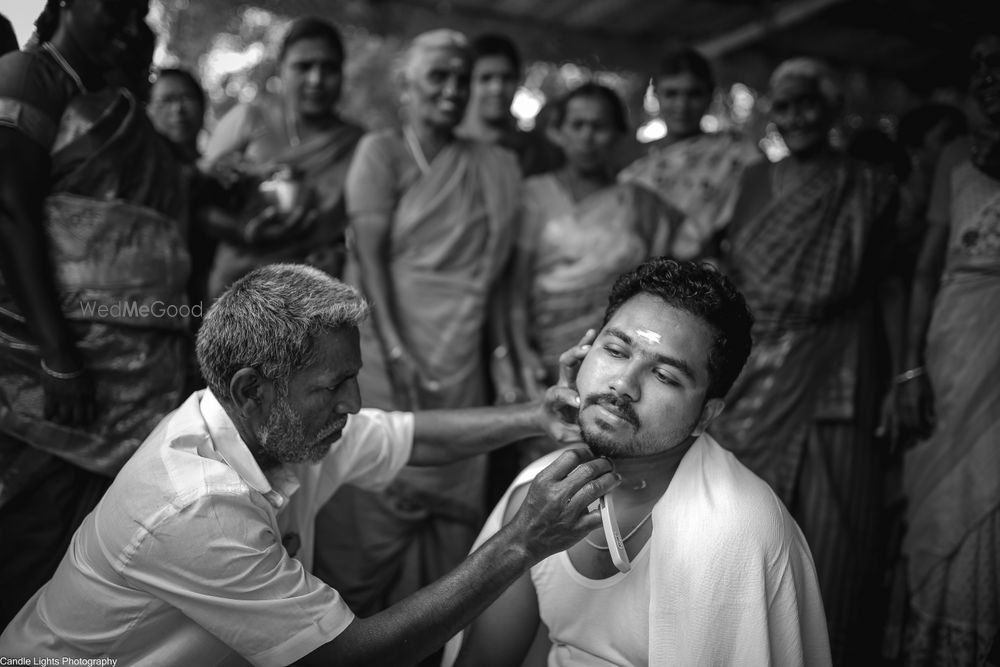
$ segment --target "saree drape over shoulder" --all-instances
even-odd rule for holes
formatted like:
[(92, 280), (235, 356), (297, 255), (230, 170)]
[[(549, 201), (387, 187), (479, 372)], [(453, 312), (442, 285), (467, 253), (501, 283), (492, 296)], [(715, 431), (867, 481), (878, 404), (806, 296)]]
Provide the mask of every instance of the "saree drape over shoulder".
[(726, 398), (726, 409), (709, 430), (747, 465), (772, 486), (797, 519), (814, 553), (825, 601), (835, 664), (850, 664), (871, 649), (876, 637), (858, 609), (874, 609), (869, 597), (877, 581), (878, 523), (881, 510), (882, 462), (874, 440), (881, 385), (889, 367), (879, 363), (880, 336), (877, 305), (895, 189), (890, 178), (838, 155), (826, 157), (798, 188), (779, 199), (772, 197), (773, 166), (762, 164), (747, 169), (728, 235), (727, 267), (755, 315), (754, 346), (746, 366)]
[[(456, 139), (435, 157), (427, 173), (418, 175), (399, 195), (390, 230), (390, 273), (396, 320), (408, 350), (415, 356), (425, 375), (416, 395), (419, 409), (448, 408), (482, 405), (487, 401), (488, 376), (484, 360), (484, 330), (491, 291), (511, 255), (514, 219), (520, 187), (519, 172), (511, 154), (485, 144)], [(479, 515), (485, 458), (479, 458), (435, 469), (405, 468), (395, 488), (408, 487), (422, 496), (429, 495), (470, 519)], [(381, 346), (370, 321), (362, 336), (363, 367), (359, 380), (365, 405), (388, 409), (396, 408)]]
[(77, 337), (77, 346), (96, 386), (97, 419), (85, 427), (69, 428), (44, 419), (39, 349), (7, 287), (0, 283), (0, 503), (34, 483), (52, 455), (92, 472), (113, 475), (166, 413), (178, 406), (185, 379), (188, 258), (182, 221), (187, 205), (184, 179), (168, 145), (155, 134), (141, 105), (127, 92), (110, 89), (76, 98), (64, 114), (52, 151), (52, 185), (44, 206), (44, 223), (63, 313)]
[(671, 254), (679, 259), (690, 259), (698, 256), (706, 245), (729, 221), (737, 195), (740, 176), (747, 166), (761, 160), (762, 156), (754, 144), (732, 133), (722, 132), (704, 134), (651, 148), (648, 155), (634, 162), (620, 173), (619, 182), (641, 185), (684, 213), (685, 218), (672, 244)]
[(907, 496), (907, 530), (904, 540), (911, 600), (907, 665), (981, 665), (1000, 623), (1000, 182), (982, 173), (966, 160), (950, 173), (950, 234), (947, 261), (927, 337), (926, 364), (933, 391), (936, 424), (931, 437), (908, 451), (904, 462), (904, 483)]
[[(258, 251), (225, 243), (220, 244), (210, 280), (210, 293), (217, 296), (231, 283), (257, 267), (277, 262), (298, 262), (310, 264), (340, 278), (343, 271), (347, 220), (344, 197), (345, 182), (352, 155), (363, 133), (361, 128), (346, 122), (297, 144), (288, 134), (290, 125), (286, 118), (287, 113), (281, 98), (264, 96), (255, 102), (235, 108), (223, 136), (209, 143), (204, 162), (208, 166), (238, 154), (242, 159), (241, 166), (252, 176), (263, 180), (281, 168), (290, 168), (303, 185), (311, 190), (320, 218), (311, 233), (269, 251)], [(257, 214), (262, 203), (250, 204), (246, 215)]]
[[(348, 207), (355, 225), (372, 213), (390, 215), (388, 274), (393, 304), (373, 303), (375, 309), (392, 307), (401, 338), (422, 369), (423, 381), (414, 391), (416, 404), (421, 409), (483, 405), (487, 400), (484, 331), (491, 292), (510, 256), (521, 179), (513, 155), (504, 149), (457, 139), (435, 156), (426, 173), (421, 172), (398, 132), (368, 134), (359, 145), (348, 179)], [(335, 587), (357, 613), (365, 615), (377, 612), (439, 578), (459, 563), (470, 545), (482, 520), (487, 457), (481, 456), (443, 467), (405, 467), (387, 491), (376, 494), (348, 487), (341, 489), (319, 515), (315, 559), (317, 575)], [(409, 407), (396, 405), (375, 323), (370, 319), (361, 329), (363, 367), (359, 379), (363, 405), (386, 409)], [(352, 259), (347, 266), (347, 281), (361, 284), (359, 266)]]
[(558, 356), (577, 343), (583, 331), (600, 326), (607, 304), (607, 293), (617, 277), (649, 257), (667, 254), (678, 215), (647, 191), (631, 185), (614, 185), (575, 203), (554, 175), (547, 174), (526, 180), (523, 211), (516, 252), (528, 255), (531, 269), (528, 315), (530, 330), (528, 338), (554, 382), (558, 377)]
[(792, 500), (806, 433), (812, 420), (857, 421), (858, 391), (871, 384), (872, 364), (862, 363), (871, 352), (873, 328), (871, 301), (877, 291), (879, 255), (885, 230), (879, 228), (892, 195), (891, 184), (868, 169), (843, 159), (828, 165), (783, 200), (772, 199), (766, 164), (752, 170), (745, 182), (746, 191), (730, 231), (727, 265), (756, 317), (753, 334), (754, 348), (746, 367), (727, 398), (726, 410), (712, 427), (745, 463), (772, 485), (786, 504)]

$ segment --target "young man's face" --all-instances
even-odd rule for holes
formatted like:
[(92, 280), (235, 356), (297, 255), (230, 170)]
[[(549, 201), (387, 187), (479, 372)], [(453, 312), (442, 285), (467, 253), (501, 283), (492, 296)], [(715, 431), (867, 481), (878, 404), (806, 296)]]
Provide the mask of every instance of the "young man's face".
[(473, 65), (470, 108), (480, 115), (481, 120), (492, 123), (503, 121), (509, 118), (511, 105), (518, 86), (518, 73), (509, 59), (501, 55), (489, 55), (478, 58)]
[(349, 414), (357, 413), (361, 406), (357, 375), (361, 368), (361, 360), (358, 329), (351, 328), (329, 331), (316, 337), (312, 362), (289, 378), (286, 396), (275, 396), (267, 422), (255, 433), (261, 449), (272, 459), (285, 463), (321, 460), (341, 435)]
[(584, 439), (595, 454), (619, 458), (652, 455), (683, 444), (693, 435), (698, 435), (721, 406), (720, 399), (705, 400), (709, 383), (708, 360), (714, 337), (712, 329), (698, 317), (668, 305), (659, 298), (648, 294), (638, 294), (623, 304), (604, 327), (581, 365), (577, 379), (577, 389), (581, 399), (579, 422)]

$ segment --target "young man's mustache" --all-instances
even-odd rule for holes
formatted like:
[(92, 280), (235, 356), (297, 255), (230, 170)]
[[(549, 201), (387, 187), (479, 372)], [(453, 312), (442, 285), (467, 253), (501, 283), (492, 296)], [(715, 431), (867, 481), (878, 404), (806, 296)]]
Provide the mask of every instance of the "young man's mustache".
[(640, 425), (639, 419), (632, 405), (632, 401), (613, 393), (608, 392), (599, 394), (592, 394), (588, 396), (583, 400), (581, 409), (593, 405), (599, 405), (603, 407), (608, 408), (617, 413), (626, 421), (638, 429)]

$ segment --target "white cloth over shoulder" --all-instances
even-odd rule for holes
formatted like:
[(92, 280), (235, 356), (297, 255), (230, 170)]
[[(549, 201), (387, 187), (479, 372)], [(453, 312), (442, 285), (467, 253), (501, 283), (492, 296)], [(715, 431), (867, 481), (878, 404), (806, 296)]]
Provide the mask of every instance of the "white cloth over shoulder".
[[(654, 508), (650, 558), (649, 663), (650, 667), (716, 667), (722, 665), (793, 667), (824, 667), (831, 662), (824, 610), (811, 554), (800, 529), (770, 487), (707, 434), (701, 436), (684, 456), (666, 492)], [(529, 465), (518, 477), (490, 515), (472, 550), (499, 530), (512, 490), (529, 482), (559, 455), (557, 451)], [(459, 634), (446, 648), (443, 666), (450, 667), (462, 642)]]

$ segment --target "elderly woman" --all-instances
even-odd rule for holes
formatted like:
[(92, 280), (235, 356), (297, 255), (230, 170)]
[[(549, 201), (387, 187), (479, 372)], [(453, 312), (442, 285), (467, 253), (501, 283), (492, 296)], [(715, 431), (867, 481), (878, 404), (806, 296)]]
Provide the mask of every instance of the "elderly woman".
[(906, 453), (904, 461), (904, 486), (907, 496), (907, 532), (903, 541), (909, 590), (905, 664), (916, 666), (946, 665), (980, 666), (1000, 625), (1000, 421), (1000, 347), (997, 343), (997, 314), (1000, 310), (1000, 34), (981, 38), (972, 49), (974, 66), (972, 91), (987, 121), (970, 140), (953, 142), (941, 155), (928, 212), (929, 225), (920, 254), (912, 296), (904, 372), (898, 376), (897, 400), (903, 427), (925, 438)]
[[(278, 262), (303, 262), (340, 277), (344, 265), (347, 218), (344, 207), (344, 183), (350, 161), (363, 130), (339, 117), (335, 109), (341, 93), (345, 52), (339, 32), (330, 24), (318, 18), (303, 18), (292, 23), (279, 49), (280, 95), (263, 94), (252, 102), (238, 105), (219, 121), (206, 147), (201, 166), (210, 172), (233, 168), (276, 195), (274, 205), (261, 210), (269, 199), (249, 196), (240, 217), (241, 227), (235, 236), (220, 228), (221, 242), (208, 288), (213, 296), (222, 292), (230, 283), (258, 266)], [(264, 244), (257, 231), (268, 230)], [(284, 191), (292, 196), (282, 202)]]
[[(443, 408), (480, 405), (489, 401), (485, 338), (492, 294), (511, 252), (514, 216), (519, 197), (519, 171), (513, 155), (500, 148), (457, 138), (454, 133), (469, 98), (470, 54), (464, 36), (447, 29), (418, 35), (403, 56), (400, 70), (404, 120), (402, 128), (369, 134), (360, 143), (347, 179), (347, 197), (356, 260), (348, 269), (348, 280), (359, 281), (373, 305), (373, 325), (362, 332), (364, 367), (359, 378), (365, 405), (387, 409)], [(485, 460), (480, 457), (436, 470), (406, 469), (387, 492), (376, 495), (350, 489), (337, 495), (320, 520), (326, 522), (317, 549), (317, 572), (340, 590), (354, 609), (363, 614), (373, 612), (440, 576), (459, 562), (470, 546), (481, 522)]]
[(747, 165), (763, 158), (753, 143), (731, 132), (705, 133), (700, 122), (711, 104), (716, 85), (709, 60), (690, 47), (677, 47), (663, 54), (659, 69), (652, 78), (661, 118), (667, 126), (667, 136), (649, 145), (648, 154), (621, 171), (619, 181), (644, 186), (684, 214), (684, 222), (672, 244), (671, 254), (680, 259), (690, 259), (714, 253), (714, 238), (729, 220), (737, 192), (740, 174)]
[(184, 381), (184, 363), (189, 344), (185, 319), (188, 258), (181, 222), (186, 197), (179, 164), (151, 126), (137, 97), (146, 92), (105, 86), (105, 80), (147, 82), (154, 37), (141, 20), (147, 9), (145, 0), (78, 2), (49, 1), (37, 22), (37, 45), (0, 58), (0, 173), (0, 536), (0, 625), (4, 625), (19, 607), (55, 570), (77, 525), (98, 501), (113, 476), (161, 418), (179, 404)]
[(841, 105), (840, 91), (826, 66), (812, 59), (792, 59), (778, 66), (770, 79), (771, 115), (791, 154), (781, 161), (750, 166), (744, 174), (724, 247), (723, 261), (755, 314), (754, 352), (726, 400), (727, 410), (711, 428), (712, 433), (754, 471), (770, 483), (798, 520), (814, 554), (826, 607), (834, 664), (867, 664), (877, 655), (878, 624), (865, 613), (876, 608), (878, 535), (883, 469), (874, 439), (882, 380), (891, 372), (877, 362), (880, 287), (889, 295), (894, 281), (883, 278), (884, 256), (895, 210), (895, 185), (877, 172), (836, 152), (827, 139)]

